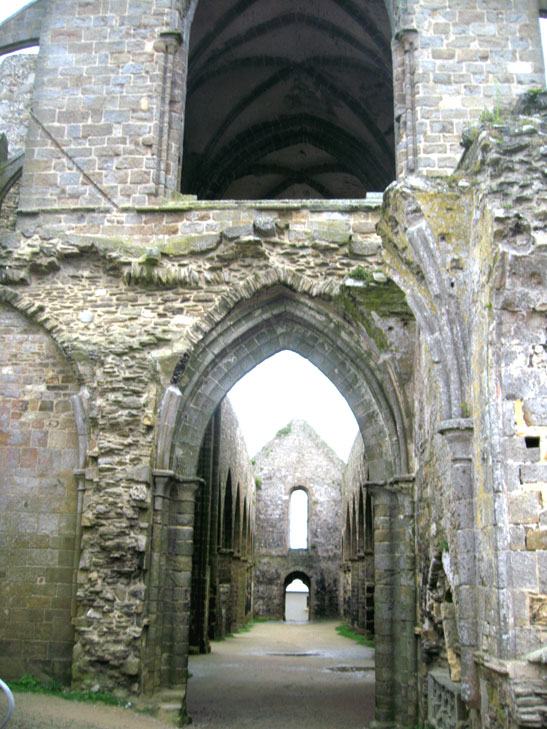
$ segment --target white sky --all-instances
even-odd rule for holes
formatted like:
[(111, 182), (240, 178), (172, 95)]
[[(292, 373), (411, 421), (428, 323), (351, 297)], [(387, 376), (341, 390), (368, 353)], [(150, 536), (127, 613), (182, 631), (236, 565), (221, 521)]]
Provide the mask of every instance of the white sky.
[(242, 378), (230, 391), (229, 398), (235, 410), (247, 444), (249, 454), (253, 456), (292, 419), (305, 419), (342, 460), (346, 461), (358, 431), (358, 425), (347, 403), (332, 383), (310, 362), (296, 353), (285, 350), (267, 359)]
[(0, 5), (0, 22), (7, 18), (13, 14), (18, 10), (28, 4), (29, 4), (29, 0), (1, 0)]

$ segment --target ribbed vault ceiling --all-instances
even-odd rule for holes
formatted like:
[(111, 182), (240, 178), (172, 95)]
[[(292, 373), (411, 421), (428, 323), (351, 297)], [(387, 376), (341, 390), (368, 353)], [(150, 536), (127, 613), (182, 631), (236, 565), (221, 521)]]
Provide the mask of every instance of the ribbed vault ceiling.
[(336, 198), (358, 198), (370, 191), (382, 191), (394, 176), (393, 106), (390, 31), (384, 0), (199, 0), (191, 29), (182, 190), (209, 199)]

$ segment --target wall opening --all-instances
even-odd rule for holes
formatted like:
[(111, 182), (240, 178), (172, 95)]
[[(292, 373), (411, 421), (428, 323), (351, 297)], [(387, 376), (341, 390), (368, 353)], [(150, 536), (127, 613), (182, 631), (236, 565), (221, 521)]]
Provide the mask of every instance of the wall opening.
[(309, 499), (307, 491), (303, 488), (298, 488), (291, 491), (289, 502), (289, 547), (291, 550), (304, 549), (308, 549), (308, 529), (309, 507)]
[[(355, 416), (364, 439), (363, 452), (367, 466), (362, 475), (376, 484), (407, 472), (406, 423), (390, 369), (376, 363), (374, 354), (344, 320), (325, 303), (278, 285), (268, 288), (224, 314), (210, 332), (193, 349), (180, 384), (175, 383), (178, 418), (170, 417), (173, 426), (172, 435), (165, 439), (168, 463), (160, 452), (158, 462), (163, 469), (169, 464), (181, 485), (181, 495), (196, 502), (195, 491), (218, 483), (222, 488), (224, 476), (217, 479), (212, 465), (210, 479), (197, 479), (200, 448), (209, 422), (229, 390), (250, 371), (282, 348), (300, 353), (321, 369), (345, 397)], [(253, 569), (235, 550), (235, 538), (231, 548), (218, 549), (219, 560), (214, 568), (210, 563), (202, 579), (211, 586), (216, 574), (228, 616), (226, 624), (238, 628), (243, 612), (252, 609)], [(244, 520), (246, 491), (232, 490), (241, 480), (232, 473), (231, 497), (234, 510), (225, 502), (230, 499), (229, 491), (209, 499), (210, 504), (224, 505), (223, 525), (226, 526), (226, 512), (231, 513), (234, 527), (240, 510)], [(349, 521), (357, 533), (351, 535), (349, 551), (353, 554), (363, 549), (363, 533), (357, 527), (358, 520), (366, 517), (367, 505), (352, 493), (347, 501)], [(381, 656), (397, 650), (398, 635), (385, 623), (383, 631), (376, 631)], [(198, 532), (193, 533), (193, 544), (186, 545), (183, 540), (192, 533), (181, 529), (178, 536), (181, 544), (172, 554), (195, 550), (198, 544), (211, 551), (215, 546)], [(187, 593), (184, 561), (173, 557), (167, 571), (172, 573), (172, 585), (180, 585), (181, 601)], [(380, 596), (384, 600), (398, 600), (394, 572), (388, 571)], [(182, 653), (185, 645), (181, 641), (165, 649), (164, 662), (175, 661), (185, 669)], [(321, 586), (312, 576), (309, 588), (309, 618), (314, 619), (314, 599), (321, 591)], [(393, 686), (390, 678), (377, 689), (377, 702), (389, 703)], [(284, 613), (286, 584), (281, 574), (274, 584)], [(288, 523), (282, 531), (283, 554), (292, 553), (287, 548)], [(339, 501), (340, 516), (338, 565), (341, 559), (342, 505)], [(208, 535), (219, 534), (218, 524), (210, 518)], [(283, 573), (290, 574), (297, 570), (309, 575), (304, 566), (296, 565)], [(286, 488), (284, 512), (287, 518), (290, 489)], [(315, 503), (310, 503), (311, 516), (315, 517)], [(160, 617), (166, 622), (172, 618), (162, 613)], [(294, 486), (304, 483), (310, 487), (306, 480), (298, 480)], [(255, 412), (261, 407), (254, 402)], [(225, 545), (226, 528), (222, 532)]]
[(544, 7), (540, 8), (539, 24), (540, 26), (540, 35), (543, 53), (544, 64), (545, 82), (547, 87), (547, 4), (543, 3)]
[(189, 53), (181, 192), (207, 199), (363, 198), (368, 191), (382, 191), (394, 178), (394, 127), (390, 22), (383, 0), (349, 4), (334, 0), (316, 4), (305, 0), (257, 0), (243, 3), (232, 0), (199, 0), (192, 24)]
[(302, 573), (295, 573), (290, 575), (286, 578), (284, 586), (285, 608), (285, 614), (284, 618), (286, 622), (306, 622), (310, 620), (310, 581), (308, 577)]

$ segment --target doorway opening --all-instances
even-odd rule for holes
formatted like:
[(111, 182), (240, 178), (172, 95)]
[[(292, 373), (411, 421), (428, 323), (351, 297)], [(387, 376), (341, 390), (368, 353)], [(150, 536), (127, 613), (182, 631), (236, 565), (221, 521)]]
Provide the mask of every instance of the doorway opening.
[(286, 622), (306, 622), (310, 620), (310, 582), (308, 576), (302, 573), (293, 573), (285, 579), (284, 589), (285, 601), (285, 616), (284, 618)]
[[(185, 672), (188, 628), (169, 605), (193, 603), (203, 618), (199, 638), (211, 636), (210, 616), (229, 611), (234, 632), (245, 626), (249, 616), (258, 614), (258, 584), (269, 584), (258, 577), (253, 559), (265, 534), (279, 535), (274, 559), (291, 556), (308, 561), (319, 547), (313, 524), (323, 513), (338, 509), (339, 528), (330, 530), (339, 537), (338, 549), (327, 555), (322, 563), (332, 567), (339, 582), (334, 594), (341, 595), (342, 516), (350, 505), (351, 600), (361, 599), (360, 570), (354, 556), (367, 547), (360, 523), (372, 521), (376, 541), (376, 499), (385, 514), (408, 513), (407, 490), (382, 488), (408, 472), (406, 441), (407, 426), (395, 370), (367, 345), (367, 340), (322, 299), (313, 299), (281, 284), (269, 287), (235, 306), (217, 322), (184, 359), (183, 378), (174, 379), (164, 398), (165, 429), (160, 432), (158, 470), (157, 483), (172, 489), (157, 519), (168, 528), (158, 532), (158, 545), (167, 544), (166, 556), (158, 559), (163, 594), (174, 597), (158, 603), (158, 618), (164, 629), (163, 649), (154, 653), (163, 663)], [(314, 497), (312, 480), (297, 473), (302, 457), (279, 478), (279, 495), (286, 524), (258, 528), (259, 496), (265, 489), (265, 480), (250, 461), (239, 458), (237, 466), (230, 464), (231, 438), (222, 447), (222, 422), (232, 420), (225, 397), (235, 383), (269, 357), (283, 349), (299, 353), (315, 365), (336, 385), (355, 415), (362, 437), (355, 462), (360, 464), (355, 477), (360, 489), (371, 483), (373, 503), (368, 516), (364, 492), (362, 505), (354, 488), (343, 499), (341, 486), (337, 496)], [(376, 610), (374, 630), (377, 649), (384, 663), (377, 689), (377, 716), (386, 721), (396, 709), (389, 698), (411, 668), (404, 661), (395, 673), (384, 657), (393, 653), (410, 630), (413, 594), (396, 589), (399, 574), (386, 559), (374, 593), (374, 604), (394, 604), (395, 615), (405, 617), (401, 632), (394, 631), (391, 621), (381, 620)], [(270, 570), (269, 583), (275, 586), (280, 609), (279, 621), (284, 620), (285, 575), (301, 571), (309, 578), (309, 615), (313, 620), (321, 616), (315, 603), (322, 598), (325, 609), (332, 609), (330, 577), (324, 584), (312, 574), (306, 561), (284, 566), (279, 578)], [(289, 550), (288, 532), (289, 496), (298, 485), (309, 493), (309, 549)], [(308, 426), (292, 420), (275, 433), (276, 446), (288, 457), (301, 439), (321, 447), (321, 437), (309, 434)], [(410, 552), (406, 522), (390, 521), (378, 533), (397, 549), (393, 559)], [(239, 533), (219, 547), (214, 536), (226, 534), (226, 523)], [(328, 484), (334, 483), (327, 468), (322, 469)], [(195, 584), (199, 590), (199, 605), (192, 595)], [(230, 469), (231, 497), (225, 492)], [(295, 472), (296, 476), (292, 484), (286, 475)], [(342, 601), (334, 601), (339, 616)], [(193, 571), (188, 581), (188, 558)], [(252, 406), (262, 414), (258, 401)], [(228, 503), (229, 515), (221, 513)], [(411, 569), (411, 559), (404, 562)]]

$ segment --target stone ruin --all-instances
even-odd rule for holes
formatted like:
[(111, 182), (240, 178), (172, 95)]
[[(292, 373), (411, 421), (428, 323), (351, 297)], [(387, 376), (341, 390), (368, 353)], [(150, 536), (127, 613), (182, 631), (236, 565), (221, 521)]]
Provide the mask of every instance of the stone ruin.
[(141, 696), (184, 713), (188, 651), (207, 651), (210, 638), (244, 623), (252, 613), (256, 527), (252, 469), (239, 451), (224, 397), (234, 383), (269, 355), (292, 349), (316, 364), (341, 391), (355, 414), (362, 436), (340, 490), (341, 546), (342, 613), (359, 629), (374, 633), (376, 653), (376, 720), (383, 727), (403, 727), (426, 721), (436, 727), (541, 727), (547, 724), (546, 652), (547, 614), (547, 305), (546, 104), (538, 15), (547, 11), (544, 0), (335, 0), (311, 4), (302, 0), (35, 0), (0, 26), (0, 53), (40, 45), (37, 57), (10, 57), (2, 64), (0, 170), (0, 415), (2, 568), (0, 674), (9, 680), (27, 672)]
[[(293, 420), (278, 432), (275, 438), (264, 446), (253, 460), (256, 483), (256, 509), (254, 615), (275, 619), (285, 619), (285, 589), (293, 577), (302, 580), (309, 588), (309, 619), (337, 618), (340, 614), (340, 573), (342, 530), (342, 480), (344, 464), (307, 423), (299, 420)], [(291, 496), (296, 491), (305, 491), (307, 505), (306, 514), (300, 517), (301, 529), (305, 532), (293, 547), (291, 541), (291, 522), (293, 518), (298, 522), (298, 514), (291, 515)]]

